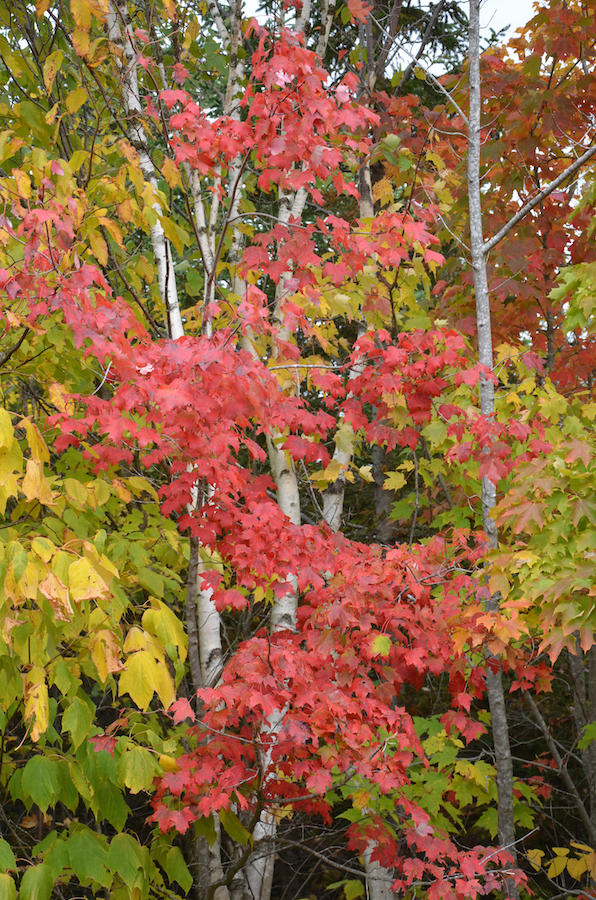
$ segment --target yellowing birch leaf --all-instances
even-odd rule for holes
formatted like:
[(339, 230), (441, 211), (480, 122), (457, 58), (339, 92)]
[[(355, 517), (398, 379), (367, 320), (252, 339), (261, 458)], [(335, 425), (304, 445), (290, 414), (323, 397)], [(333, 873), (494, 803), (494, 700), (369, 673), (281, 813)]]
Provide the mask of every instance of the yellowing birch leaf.
[(22, 485), (23, 492), (28, 501), (37, 500), (45, 506), (50, 506), (54, 505), (54, 498), (48, 482), (43, 473), (43, 465), (35, 459), (29, 459), (27, 462), (26, 473)]
[(93, 229), (88, 236), (89, 243), (92, 251), (98, 263), (102, 266), (107, 265), (108, 259), (108, 250), (106, 242), (103, 236)]
[(43, 65), (43, 77), (45, 86), (48, 93), (52, 91), (53, 84), (57, 73), (62, 65), (63, 58), (63, 54), (61, 50), (56, 50), (48, 56)]
[(47, 598), (54, 612), (56, 619), (60, 621), (68, 621), (72, 618), (73, 610), (69, 600), (67, 587), (55, 573), (49, 572), (39, 585), (39, 590), (41, 594)]
[(153, 655), (145, 650), (139, 650), (128, 658), (125, 671), (120, 675), (119, 684), (119, 695), (129, 694), (134, 703), (142, 710), (147, 709), (153, 697), (155, 686), (159, 677), (158, 665)]
[(91, 22), (91, 7), (88, 0), (71, 0), (70, 5), (71, 11), (76, 23), (81, 28), (89, 30)]
[(69, 568), (69, 587), (70, 593), (75, 602), (79, 603), (84, 600), (93, 599), (105, 596), (108, 590), (107, 585), (86, 558), (80, 558), (71, 564)]
[(33, 667), (30, 671), (23, 675), (25, 706), (25, 719), (32, 721), (31, 739), (36, 742), (47, 729), (49, 722), (49, 710), (48, 691), (45, 679), (45, 670), (39, 667)]
[[(89, 97), (85, 88), (78, 88), (67, 95), (65, 99), (65, 104), (69, 113), (73, 114), (77, 112)], [(80, 55), (85, 55), (81, 53)]]

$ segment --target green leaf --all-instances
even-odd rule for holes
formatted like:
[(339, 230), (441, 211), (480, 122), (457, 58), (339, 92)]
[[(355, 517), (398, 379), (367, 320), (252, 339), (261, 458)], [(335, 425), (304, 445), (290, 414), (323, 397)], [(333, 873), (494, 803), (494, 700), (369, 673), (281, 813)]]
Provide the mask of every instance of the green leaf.
[(167, 855), (165, 869), (167, 875), (170, 881), (176, 881), (187, 894), (192, 885), (193, 881), (181, 851), (179, 847), (173, 846)]
[(236, 842), (245, 845), (252, 841), (252, 836), (240, 821), (237, 815), (231, 810), (227, 810), (222, 808), (219, 813), (219, 816), (221, 824), (230, 837)]
[(136, 745), (123, 753), (118, 763), (118, 773), (120, 781), (134, 794), (151, 789), (154, 777), (160, 772), (154, 754), (145, 748)]
[(50, 900), (52, 893), (54, 882), (51, 870), (46, 864), (43, 863), (36, 866), (29, 867), (25, 872), (22, 879), (19, 894), (19, 900)]
[(10, 869), (16, 871), (17, 869), (14, 854), (10, 846), (6, 840), (0, 838), (0, 871), (3, 873)]
[(54, 805), (60, 797), (60, 777), (57, 763), (47, 757), (38, 754), (29, 759), (23, 770), (22, 781), (22, 789), (25, 797), (30, 798), (45, 813), (50, 805)]
[(128, 834), (118, 834), (112, 840), (108, 852), (108, 866), (113, 873), (119, 875), (128, 887), (132, 888), (139, 870), (143, 868), (143, 856), (141, 848), (136, 840)]
[(62, 722), (63, 728), (71, 733), (72, 738), (75, 749), (77, 749), (84, 739), (88, 736), (92, 723), (92, 714), (86, 703), (76, 696), (73, 701), (64, 714)]
[(78, 826), (77, 830), (72, 834), (68, 841), (68, 851), (71, 865), (79, 881), (83, 882), (90, 878), (107, 888), (111, 885), (112, 879), (106, 868), (108, 853), (104, 842), (100, 836), (83, 826)]
[(7, 874), (0, 874), (0, 900), (15, 900), (16, 896), (16, 886), (12, 877)]

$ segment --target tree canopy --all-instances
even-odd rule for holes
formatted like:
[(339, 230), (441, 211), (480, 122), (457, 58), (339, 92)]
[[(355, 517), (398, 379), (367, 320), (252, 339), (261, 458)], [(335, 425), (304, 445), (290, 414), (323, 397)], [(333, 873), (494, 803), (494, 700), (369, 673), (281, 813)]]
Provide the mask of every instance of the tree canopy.
[(538, 0), (533, 19), (507, 43), (479, 35), (479, 2), (268, 0), (258, 12), (216, 0), (0, 0), (0, 900), (63, 900), (100, 895), (118, 900), (258, 900), (440, 898), (596, 897), (596, 419), (594, 99), (596, 93), (595, 0)]

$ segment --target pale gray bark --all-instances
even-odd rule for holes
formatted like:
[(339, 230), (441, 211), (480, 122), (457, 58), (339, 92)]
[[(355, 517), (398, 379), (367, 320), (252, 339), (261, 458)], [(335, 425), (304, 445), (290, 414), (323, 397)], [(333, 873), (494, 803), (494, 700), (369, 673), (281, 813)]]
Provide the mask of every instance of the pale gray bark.
[[(479, 362), (493, 372), (493, 357), (490, 305), (483, 234), (480, 181), (481, 121), (481, 104), (479, 12), (480, 0), (470, 0), (469, 31), (469, 61), (468, 188), (471, 248), (476, 304)], [(514, 818), (513, 771), (505, 698), (500, 668), (496, 664), (493, 670), (489, 656), (486, 678), (493, 736), (498, 795), (498, 832), (500, 845), (508, 851), (512, 859), (513, 866), (517, 866)], [(497, 547), (498, 535), (492, 512), (496, 502), (496, 486), (484, 476), (481, 491), (483, 527), (491, 546)], [(480, 390), (481, 413), (488, 418), (494, 415), (494, 385), (489, 378), (481, 375)], [(513, 878), (507, 877), (503, 881), (504, 897), (518, 900), (519, 892)], [(486, 604), (488, 611), (497, 610), (499, 597), (495, 594)]]
[(122, 58), (114, 53), (114, 60), (120, 72), (123, 106), (127, 121), (128, 138), (138, 155), (140, 167), (146, 182), (151, 185), (155, 193), (155, 202), (151, 205), (157, 217), (150, 234), (157, 272), (157, 279), (161, 298), (166, 309), (170, 337), (177, 339), (184, 334), (178, 298), (176, 281), (170, 243), (166, 238), (161, 220), (163, 211), (157, 195), (158, 187), (157, 174), (147, 146), (147, 137), (141, 118), (143, 113), (138, 84), (137, 52), (134, 46), (131, 24), (126, 0), (110, 0), (107, 18), (108, 39), (122, 51)]

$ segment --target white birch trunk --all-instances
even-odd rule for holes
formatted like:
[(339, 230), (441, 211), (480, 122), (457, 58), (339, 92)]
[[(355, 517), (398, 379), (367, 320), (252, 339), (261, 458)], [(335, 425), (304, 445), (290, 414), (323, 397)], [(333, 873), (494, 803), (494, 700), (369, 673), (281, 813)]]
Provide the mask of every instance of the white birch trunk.
[(107, 18), (108, 39), (117, 47), (121, 48), (123, 56), (113, 54), (116, 64), (120, 71), (122, 88), (122, 100), (128, 124), (128, 134), (130, 142), (138, 154), (140, 167), (146, 182), (151, 185), (155, 193), (155, 202), (151, 205), (157, 216), (156, 222), (151, 229), (150, 235), (157, 271), (158, 283), (161, 299), (166, 309), (170, 338), (177, 339), (184, 334), (178, 299), (176, 281), (170, 244), (165, 235), (161, 219), (163, 211), (157, 197), (158, 183), (157, 174), (147, 146), (147, 136), (141, 121), (143, 109), (140, 99), (138, 80), (137, 55), (132, 38), (132, 29), (126, 0), (110, 0)]
[[(480, 0), (470, 0), (469, 31), (469, 101), (468, 186), (471, 246), (477, 316), (477, 328), (480, 363), (493, 371), (493, 356), (490, 305), (482, 221), (480, 177), (481, 125), (481, 103), (479, 15)], [(491, 716), (498, 790), (498, 823), (499, 843), (510, 853), (514, 868), (517, 864), (513, 802), (513, 770), (505, 698), (500, 670), (494, 671), (487, 667), (486, 679)], [(492, 547), (497, 547), (498, 533), (491, 511), (496, 503), (496, 486), (485, 476), (482, 481), (482, 507), (483, 527)], [(482, 376), (480, 387), (481, 413), (488, 418), (494, 415), (494, 387), (492, 381)], [(518, 900), (519, 892), (513, 878), (504, 878), (504, 897)], [(487, 608), (494, 611), (498, 608), (498, 596), (494, 595), (487, 603)]]
[(374, 844), (370, 843), (364, 852), (363, 859), (366, 876), (367, 894), (367, 900), (395, 900), (396, 896), (391, 889), (389, 871), (377, 861), (372, 861), (371, 857), (374, 850)]

